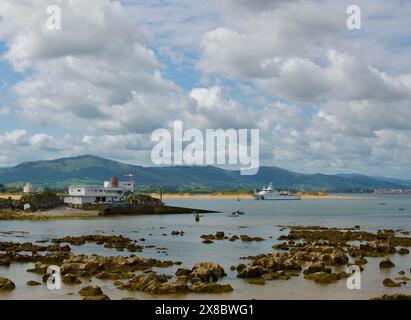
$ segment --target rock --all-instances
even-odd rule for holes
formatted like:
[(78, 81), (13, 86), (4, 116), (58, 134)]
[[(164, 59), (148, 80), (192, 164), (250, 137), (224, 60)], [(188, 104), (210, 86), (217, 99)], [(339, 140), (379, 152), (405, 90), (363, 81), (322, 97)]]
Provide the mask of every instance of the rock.
[(71, 274), (66, 274), (62, 276), (62, 279), (63, 283), (68, 284), (81, 284), (81, 282), (75, 275)]
[(264, 239), (260, 237), (251, 237), (247, 235), (240, 235), (240, 239), (244, 242), (260, 241), (264, 241)]
[(44, 276), (43, 274), (42, 281), (44, 283), (48, 281), (48, 280), (51, 276), (51, 274), (45, 274)]
[(126, 249), (131, 252), (140, 251), (143, 249), (141, 246), (135, 244), (133, 239), (126, 238), (121, 235), (117, 236), (113, 235), (112, 236), (100, 235), (84, 235), (86, 236), (74, 237), (67, 236), (59, 239), (53, 239), (53, 243), (69, 243), (73, 245), (79, 246), (84, 244), (87, 242), (92, 242), (98, 245), (103, 245), (107, 248), (114, 248), (118, 250), (122, 250)]
[(407, 276), (399, 276), (401, 277), (396, 277), (395, 280), (399, 281), (405, 284), (409, 281), (410, 281), (410, 277), (409, 279)]
[(401, 284), (396, 282), (389, 278), (387, 278), (383, 280), (383, 285), (387, 287), (400, 287), (401, 285)]
[(333, 265), (345, 265), (347, 264), (349, 260), (348, 256), (344, 253), (340, 251), (335, 251), (331, 256), (331, 260)]
[(128, 301), (130, 301), (139, 300), (137, 298), (133, 297), (125, 297), (120, 300)]
[(221, 278), (227, 275), (226, 274), (223, 268), (219, 265), (215, 263), (211, 262), (203, 262), (201, 263), (195, 264), (191, 271), (190, 276), (192, 278), (196, 277), (200, 278), (202, 282), (207, 282), (216, 281), (220, 278)]
[(303, 270), (303, 274), (310, 274), (320, 272), (325, 272), (326, 269), (324, 263), (320, 262), (309, 262), (305, 264)]
[(240, 278), (258, 278), (262, 276), (266, 271), (263, 267), (259, 266), (248, 266), (238, 272), (237, 277)]
[(29, 286), (38, 286), (42, 284), (38, 282), (33, 280), (31, 280), (27, 282), (26, 285)]
[(213, 243), (213, 241), (209, 239), (205, 239), (201, 242), (205, 244), (209, 244)]
[(241, 272), (243, 270), (247, 267), (245, 264), (239, 264), (236, 268), (237, 272)]
[(0, 278), (0, 291), (10, 291), (15, 289), (15, 284), (10, 280), (6, 278)]
[(402, 270), (397, 273), (400, 275), (405, 275), (405, 271)]
[(224, 238), (225, 234), (223, 231), (217, 231), (215, 236), (217, 237), (215, 238)]
[(88, 286), (83, 288), (79, 291), (79, 293), (80, 295), (86, 297), (95, 296), (99, 296), (103, 295), (103, 293), (100, 287), (96, 286)]
[(189, 290), (196, 293), (218, 293), (229, 292), (233, 291), (233, 289), (230, 284), (220, 284), (210, 283), (201, 282), (194, 284), (189, 287)]
[(395, 267), (395, 265), (388, 257), (384, 257), (384, 258), (381, 262), (380, 260), (379, 267), (382, 268), (390, 268)]
[(402, 255), (409, 254), (409, 250), (406, 248), (400, 248), (398, 252), (401, 256)]
[(289, 274), (288, 274), (284, 271), (275, 271), (277, 272), (269, 273), (266, 277), (270, 280), (289, 280), (291, 278)]
[(191, 272), (191, 270), (186, 268), (178, 268), (176, 271), (175, 275), (178, 276), (186, 276), (190, 274)]
[(289, 249), (289, 245), (286, 243), (280, 243), (282, 244), (277, 244), (272, 246), (273, 249), (276, 250), (281, 250), (288, 251)]
[(326, 284), (335, 282), (342, 279), (347, 278), (351, 275), (345, 272), (336, 273), (326, 272), (315, 272), (317, 273), (307, 274), (303, 277), (306, 279), (313, 280), (317, 283), (321, 283)]
[(39, 262), (35, 264), (34, 268), (29, 269), (25, 270), (28, 272), (40, 274), (44, 274), (46, 273), (49, 266), (48, 264), (44, 264), (40, 262)]
[(384, 294), (384, 295), (370, 299), (373, 300), (411, 300), (411, 295), (399, 294)]
[(179, 279), (176, 281), (169, 281), (167, 275), (159, 275), (154, 272), (147, 272), (149, 273), (139, 275), (129, 280), (129, 284), (116, 283), (116, 285), (119, 289), (140, 291), (155, 294), (166, 294), (183, 293), (189, 291), (188, 287), (186, 283), (186, 279)]
[(6, 258), (0, 258), (0, 266), (10, 266), (10, 259)]
[(82, 299), (84, 300), (99, 301), (105, 301), (110, 300), (108, 296), (106, 295), (96, 295), (94, 296), (86, 296)]
[(368, 261), (362, 256), (359, 256), (355, 258), (354, 264), (360, 266), (366, 264), (367, 264)]
[(380, 253), (393, 253), (395, 252), (395, 248), (391, 246), (389, 242), (381, 241), (382, 240), (377, 240), (369, 243), (370, 248), (374, 249), (375, 250)]

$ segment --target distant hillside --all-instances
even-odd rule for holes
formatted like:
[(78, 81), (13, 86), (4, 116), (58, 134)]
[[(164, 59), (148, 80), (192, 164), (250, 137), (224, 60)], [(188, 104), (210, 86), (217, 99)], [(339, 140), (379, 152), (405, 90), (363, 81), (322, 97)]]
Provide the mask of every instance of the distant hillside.
[(0, 184), (9, 184), (30, 182), (39, 185), (55, 187), (63, 187), (75, 183), (101, 183), (113, 176), (122, 177), (126, 174), (131, 173), (135, 175), (135, 179), (138, 185), (153, 186), (163, 186), (171, 188), (191, 187), (195, 186), (199, 188), (203, 187), (213, 190), (252, 189), (273, 181), (275, 186), (294, 190), (311, 191), (345, 192), (358, 191), (363, 189), (370, 190), (377, 188), (411, 188), (411, 181), (378, 177), (371, 177), (360, 175), (335, 175), (313, 174), (301, 174), (274, 167), (261, 167), (257, 175), (251, 176), (241, 176), (238, 171), (231, 171), (209, 166), (151, 167), (144, 167), (126, 164), (115, 161), (88, 155), (75, 157), (59, 159), (48, 161), (26, 162), (10, 168), (0, 168)]

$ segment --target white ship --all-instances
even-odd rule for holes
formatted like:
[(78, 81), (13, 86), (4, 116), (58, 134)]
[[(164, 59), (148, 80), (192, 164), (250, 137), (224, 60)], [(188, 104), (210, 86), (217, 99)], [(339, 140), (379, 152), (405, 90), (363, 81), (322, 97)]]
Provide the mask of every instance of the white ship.
[(271, 183), (267, 186), (265, 186), (259, 191), (256, 190), (254, 193), (254, 198), (257, 200), (301, 200), (301, 197), (288, 191), (278, 191), (274, 189), (272, 183)]

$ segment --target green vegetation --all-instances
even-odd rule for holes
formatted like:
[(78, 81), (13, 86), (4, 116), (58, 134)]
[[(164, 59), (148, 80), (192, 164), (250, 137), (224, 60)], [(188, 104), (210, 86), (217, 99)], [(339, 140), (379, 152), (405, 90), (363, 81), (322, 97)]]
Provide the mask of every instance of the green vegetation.
[(131, 202), (140, 201), (151, 202), (155, 200), (157, 200), (156, 199), (149, 195), (145, 194), (137, 193), (133, 193), (135, 194), (131, 194), (126, 197), (126, 202), (130, 203)]

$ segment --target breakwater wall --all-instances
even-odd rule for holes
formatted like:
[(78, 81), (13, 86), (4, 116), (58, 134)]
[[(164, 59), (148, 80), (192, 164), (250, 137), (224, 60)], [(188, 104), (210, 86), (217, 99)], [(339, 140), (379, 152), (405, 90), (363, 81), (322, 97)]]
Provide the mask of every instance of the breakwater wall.
[(180, 207), (161, 205), (154, 205), (132, 204), (95, 204), (91, 205), (70, 205), (70, 207), (77, 209), (99, 211), (103, 215), (132, 215), (155, 214), (192, 214), (193, 212), (202, 213), (212, 213), (216, 211), (213, 211), (200, 209)]

